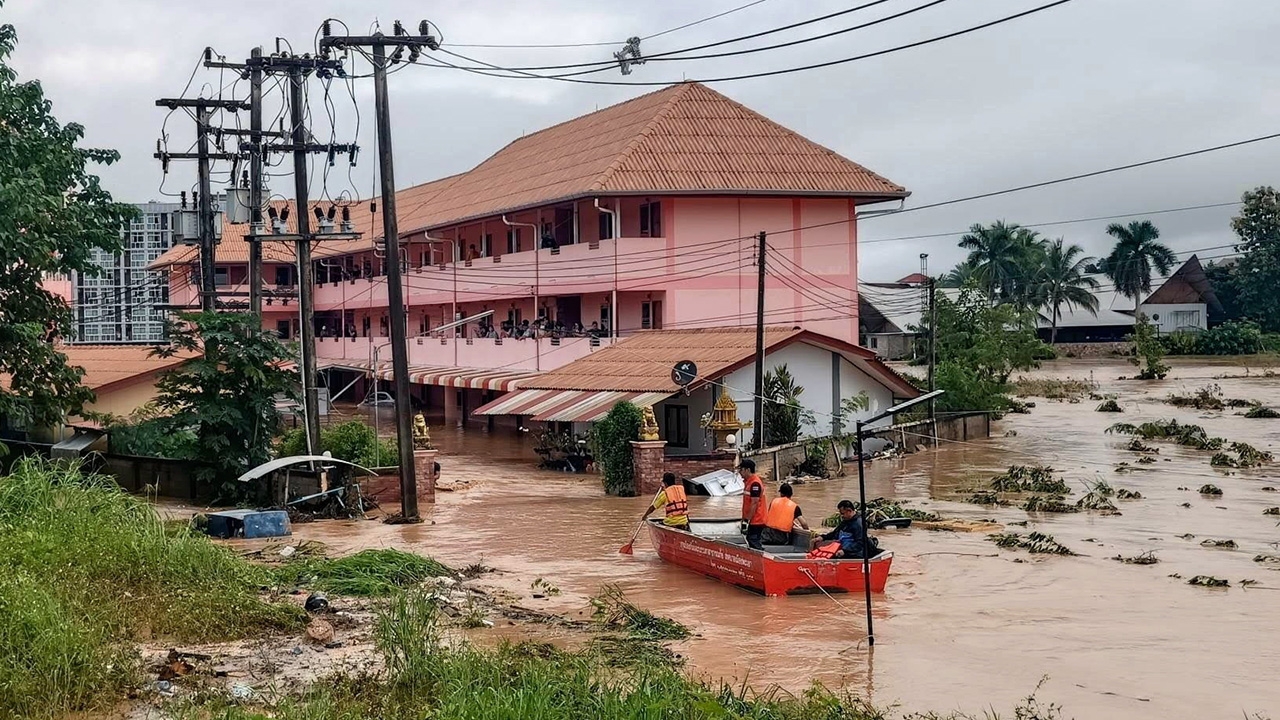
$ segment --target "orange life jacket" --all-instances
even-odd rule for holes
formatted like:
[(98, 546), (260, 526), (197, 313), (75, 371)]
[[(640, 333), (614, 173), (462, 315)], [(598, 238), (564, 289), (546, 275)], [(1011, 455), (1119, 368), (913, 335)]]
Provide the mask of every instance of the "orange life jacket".
[(688, 506), (686, 493), (683, 486), (677, 482), (677, 484), (665, 487), (663, 489), (666, 499), (664, 510), (666, 517), (688, 516)]
[(760, 488), (759, 503), (754, 514), (748, 518), (748, 524), (757, 526), (766, 524), (767, 513), (769, 507), (764, 485), (757, 475), (752, 475), (745, 479), (743, 494), (742, 513), (745, 517), (750, 508), (752, 498), (750, 493), (753, 485), (758, 485)]
[(792, 532), (794, 523), (796, 503), (787, 497), (780, 497), (772, 501), (769, 507), (766, 522), (767, 527), (786, 533)]
[(816, 547), (807, 554), (807, 558), (812, 559), (829, 559), (834, 557), (835, 553), (840, 550), (841, 546), (839, 542), (833, 541)]

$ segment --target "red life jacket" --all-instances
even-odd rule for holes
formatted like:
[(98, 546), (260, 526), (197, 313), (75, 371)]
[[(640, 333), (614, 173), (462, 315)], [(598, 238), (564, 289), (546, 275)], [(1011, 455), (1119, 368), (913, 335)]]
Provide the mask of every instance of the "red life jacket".
[(812, 559), (829, 559), (834, 557), (835, 553), (841, 549), (840, 542), (832, 541), (821, 545), (817, 546), (807, 554), (807, 558)]

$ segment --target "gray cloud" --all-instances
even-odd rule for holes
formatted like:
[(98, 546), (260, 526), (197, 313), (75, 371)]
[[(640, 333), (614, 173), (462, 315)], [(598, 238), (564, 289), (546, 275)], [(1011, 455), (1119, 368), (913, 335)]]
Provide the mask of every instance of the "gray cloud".
[[(1280, 127), (1280, 4), (1267, 0), (1077, 0), (1065, 6), (962, 38), (824, 70), (717, 85), (717, 90), (912, 189), (909, 206), (1015, 186), (1266, 134)], [(124, 161), (101, 172), (106, 184), (119, 198), (137, 201), (158, 197), (161, 173), (151, 155), (165, 115), (153, 100), (180, 93), (205, 44), (235, 60), (283, 35), (300, 51), (310, 47), (320, 19), (334, 15), (363, 33), (375, 18), (369, 3), (354, 0), (198, 3), (182, 0), (8, 0), (0, 18), (17, 26), (21, 44), (12, 62), (23, 78), (40, 78), (60, 120), (85, 124), (88, 143), (120, 149)], [(409, 67), (391, 77), (398, 180), (403, 186), (467, 169), (517, 136), (653, 89), (488, 78), (449, 70)], [(862, 240), (962, 230), (972, 223), (1001, 219), (1030, 223), (1230, 201), (1257, 184), (1277, 183), (1280, 140), (1042, 190), (862, 222)], [(454, 43), (573, 43), (641, 36), (742, 3), (729, 0), (694, 4), (663, 0), (645, 3), (491, 0), (440, 4), (432, 18)], [(907, 43), (1034, 7), (1038, 0), (955, 0), (884, 25), (784, 50), (692, 63), (648, 63), (630, 79), (671, 81), (808, 64)], [(824, 0), (798, 4), (777, 0), (644, 43), (650, 53), (718, 40), (848, 7), (853, 3)], [(863, 279), (892, 280), (915, 269), (918, 252), (929, 252), (935, 268), (947, 267), (962, 257), (951, 239), (869, 243), (862, 252)], [(1153, 218), (1175, 250), (1228, 244), (1230, 208), (1160, 215)], [(500, 64), (553, 64), (609, 59), (610, 47), (545, 50), (467, 49), (465, 53)], [(1097, 254), (1106, 251), (1105, 221), (1044, 228)], [(349, 183), (343, 162), (327, 178), (331, 194), (352, 186), (365, 198), (373, 188), (372, 153), (367, 151)], [(375, 10), (384, 27), (398, 17), (414, 27), (426, 7), (407, 0), (383, 0)], [(350, 140), (357, 120), (345, 88), (332, 87), (339, 140)], [(371, 87), (357, 86), (361, 145), (372, 151)], [(905, 0), (823, 24), (823, 32), (913, 6)], [(192, 122), (178, 113), (167, 124), (172, 146), (184, 149), (191, 139)], [(312, 87), (314, 132), (327, 138), (329, 122), (318, 84)], [(215, 93), (231, 76), (200, 71), (191, 88)], [(175, 164), (165, 190), (190, 186), (194, 168)], [(754, 42), (758, 44), (814, 34), (803, 28)], [(288, 191), (288, 179), (281, 177), (274, 189)]]

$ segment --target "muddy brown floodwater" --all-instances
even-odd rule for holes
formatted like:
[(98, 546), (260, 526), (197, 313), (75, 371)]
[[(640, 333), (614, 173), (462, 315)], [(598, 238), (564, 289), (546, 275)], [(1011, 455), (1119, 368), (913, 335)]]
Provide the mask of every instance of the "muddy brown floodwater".
[[(1264, 508), (1280, 504), (1280, 495), (1260, 488), (1280, 484), (1280, 463), (1259, 470), (1217, 471), (1209, 466), (1209, 454), (1160, 442), (1159, 460), (1144, 470), (1117, 475), (1116, 463), (1136, 460), (1124, 437), (1103, 434), (1109, 424), (1171, 417), (1203, 425), (1209, 433), (1280, 452), (1280, 420), (1246, 419), (1233, 413), (1178, 410), (1159, 401), (1166, 395), (1217, 382), (1226, 396), (1247, 398), (1280, 407), (1280, 377), (1263, 377), (1260, 362), (1247, 371), (1239, 361), (1179, 363), (1166, 381), (1148, 383), (1116, 380), (1134, 369), (1118, 360), (1047, 363), (1035, 376), (1093, 378), (1103, 393), (1116, 393), (1124, 414), (1096, 413), (1096, 400), (1071, 403), (1040, 399), (1030, 415), (1011, 415), (995, 424), (991, 440), (945, 444), (938, 450), (869, 465), (869, 496), (895, 497), (951, 517), (1016, 522), (1052, 534), (1081, 557), (1048, 557), (998, 549), (981, 535), (908, 530), (879, 532), (881, 544), (896, 553), (887, 593), (875, 598), (876, 646), (867, 648), (860, 597), (762, 598), (666, 564), (656, 557), (643, 534), (633, 557), (618, 554), (647, 501), (603, 497), (598, 477), (533, 470), (531, 437), (433, 429), (445, 474), (471, 479), (472, 490), (441, 494), (423, 526), (391, 526), (370, 522), (331, 522), (294, 526), (299, 538), (321, 540), (338, 552), (385, 545), (429, 554), (455, 565), (481, 560), (506, 572), (513, 589), (529, 597), (529, 583), (541, 576), (565, 593), (542, 601), (548, 610), (576, 612), (603, 583), (618, 583), (634, 603), (689, 624), (700, 636), (677, 646), (695, 674), (801, 690), (816, 678), (909, 710), (1006, 710), (1048, 676), (1040, 697), (1064, 705), (1068, 715), (1083, 718), (1241, 718), (1243, 713), (1280, 714), (1280, 592), (1280, 573), (1252, 560), (1259, 553), (1280, 554), (1277, 518), (1263, 515)], [(1081, 514), (1033, 516), (1019, 509), (975, 506), (957, 501), (1007, 465), (1047, 463), (1062, 472), (1078, 498), (1095, 478), (1143, 494), (1142, 500), (1118, 502), (1123, 516)], [(857, 496), (856, 475), (797, 487), (795, 497), (813, 523), (833, 511), (838, 499)], [(736, 517), (739, 498), (690, 498), (694, 515)], [(1110, 558), (1153, 550), (1161, 562), (1148, 566), (1124, 565)], [(1228, 590), (1188, 586), (1187, 577), (1204, 574), (1231, 580)], [(1204, 538), (1234, 539), (1236, 551), (1201, 547)], [(1222, 497), (1203, 497), (1194, 491), (1207, 482), (1223, 488)], [(1260, 581), (1257, 587), (1240, 587), (1243, 578)]]

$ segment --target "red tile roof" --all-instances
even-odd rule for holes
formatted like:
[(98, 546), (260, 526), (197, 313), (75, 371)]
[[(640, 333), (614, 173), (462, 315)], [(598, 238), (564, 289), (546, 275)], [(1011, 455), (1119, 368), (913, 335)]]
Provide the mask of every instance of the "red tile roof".
[(170, 358), (155, 357), (150, 354), (154, 346), (146, 345), (94, 345), (70, 344), (59, 347), (59, 351), (67, 356), (69, 366), (82, 368), (85, 372), (81, 384), (91, 389), (100, 391), (111, 386), (125, 383), (139, 377), (174, 368), (191, 358), (193, 354), (183, 354)]

